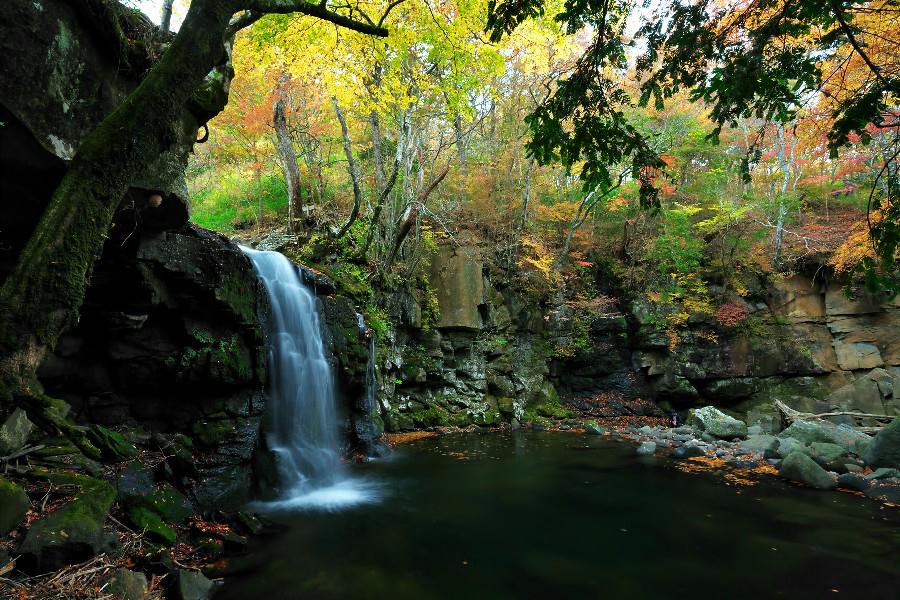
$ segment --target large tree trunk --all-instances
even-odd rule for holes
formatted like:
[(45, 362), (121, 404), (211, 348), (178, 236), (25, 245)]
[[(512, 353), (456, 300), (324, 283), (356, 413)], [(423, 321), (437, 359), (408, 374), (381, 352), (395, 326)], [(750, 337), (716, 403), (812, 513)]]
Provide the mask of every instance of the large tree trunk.
[(273, 109), (273, 123), (276, 134), (278, 151), (285, 177), (288, 199), (288, 231), (293, 232), (297, 230), (297, 222), (302, 213), (301, 185), (300, 174), (295, 153), (287, 123), (285, 112), (284, 93), (282, 91), (275, 103)]
[(167, 51), (134, 92), (83, 141), (12, 272), (0, 289), (0, 401), (41, 395), (35, 376), (36, 370), (63, 330), (76, 321), (93, 265), (101, 251), (116, 208), (130, 185), (132, 178), (162, 153), (181, 141), (178, 136), (194, 136), (197, 130), (185, 131), (180, 118), (184, 108), (211, 70), (226, 59), (223, 35), (232, 13), (230, 3), (195, 0), (180, 32)]

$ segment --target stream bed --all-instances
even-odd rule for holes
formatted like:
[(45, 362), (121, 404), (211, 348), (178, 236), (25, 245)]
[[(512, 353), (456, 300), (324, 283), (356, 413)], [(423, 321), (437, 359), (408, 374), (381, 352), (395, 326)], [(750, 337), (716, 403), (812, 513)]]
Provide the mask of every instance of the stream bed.
[(636, 457), (633, 445), (582, 434), (515, 432), (502, 434), (465, 434), (426, 439), (400, 446), (389, 459), (355, 467), (356, 475), (376, 484), (379, 496), (376, 502), (337, 511), (281, 511), (267, 515), (285, 530), (253, 541), (247, 556), (239, 561), (216, 599), (369, 598), (729, 598), (897, 598), (900, 588), (900, 511), (851, 494), (807, 490), (767, 476), (756, 485), (730, 485), (713, 473), (681, 473), (673, 460), (661, 457)]

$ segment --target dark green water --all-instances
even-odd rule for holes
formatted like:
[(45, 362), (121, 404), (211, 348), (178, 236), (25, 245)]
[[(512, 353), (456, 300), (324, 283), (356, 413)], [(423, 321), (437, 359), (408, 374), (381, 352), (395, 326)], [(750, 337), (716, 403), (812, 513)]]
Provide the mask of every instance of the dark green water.
[(695, 598), (699, 599), (778, 598), (855, 598), (900, 599), (900, 519), (896, 511), (848, 494), (813, 492), (771, 480), (752, 487), (729, 487), (713, 474), (682, 474), (665, 458), (638, 459), (632, 446), (594, 437), (562, 433), (454, 436), (424, 440), (400, 448), (391, 460), (362, 467), (359, 474), (383, 482), (381, 502), (334, 513), (281, 513), (273, 517), (287, 526), (285, 532), (255, 542), (239, 574), (229, 578), (217, 599), (366, 598)]

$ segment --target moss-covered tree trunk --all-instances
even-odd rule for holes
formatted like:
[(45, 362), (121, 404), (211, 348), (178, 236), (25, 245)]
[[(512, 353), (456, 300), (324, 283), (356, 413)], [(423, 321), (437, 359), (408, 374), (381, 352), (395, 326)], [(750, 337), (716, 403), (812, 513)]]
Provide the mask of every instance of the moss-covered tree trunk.
[(163, 56), (129, 97), (84, 139), (11, 274), (0, 289), (0, 404), (16, 399), (40, 397), (40, 389), (34, 373), (63, 330), (76, 321), (93, 265), (100, 254), (116, 209), (135, 175), (141, 173), (153, 160), (197, 131), (184, 131), (183, 109), (214, 67), (222, 63), (225, 56), (224, 35), (233, 11), (232, 3), (213, 0), (194, 0), (181, 30)]

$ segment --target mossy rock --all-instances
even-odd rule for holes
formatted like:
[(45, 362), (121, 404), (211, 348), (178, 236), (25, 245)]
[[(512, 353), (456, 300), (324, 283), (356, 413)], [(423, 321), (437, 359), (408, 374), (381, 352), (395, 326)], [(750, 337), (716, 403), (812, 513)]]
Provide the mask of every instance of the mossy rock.
[(593, 435), (601, 435), (607, 431), (602, 427), (594, 420), (584, 421), (583, 427), (586, 433)]
[(538, 415), (552, 419), (563, 419), (573, 417), (573, 412), (564, 408), (558, 404), (547, 403), (536, 407), (535, 411)]
[(127, 500), (128, 507), (145, 509), (154, 512), (164, 521), (168, 523), (183, 523), (193, 512), (189, 502), (185, 496), (168, 483), (163, 483), (157, 490), (150, 494), (133, 496)]
[(424, 410), (411, 413), (411, 417), (416, 427), (448, 426), (450, 422), (450, 414), (445, 410), (436, 406), (431, 406)]
[(219, 445), (235, 432), (233, 421), (222, 415), (223, 418), (198, 421), (194, 423), (192, 429), (196, 439), (199, 443), (209, 447), (214, 447)]
[(152, 510), (139, 506), (132, 506), (127, 512), (129, 520), (136, 528), (145, 532), (151, 538), (169, 545), (173, 544), (176, 540), (177, 536), (176, 532), (164, 522), (160, 515)]
[(88, 436), (92, 444), (100, 450), (104, 458), (111, 460), (122, 460), (133, 457), (137, 454), (136, 448), (127, 442), (123, 436), (119, 433), (96, 424), (89, 427)]
[(0, 536), (5, 535), (23, 523), (27, 512), (30, 507), (30, 501), (27, 495), (22, 488), (6, 479), (0, 476)]
[(114, 488), (106, 482), (85, 476), (66, 473), (36, 472), (37, 476), (45, 476), (55, 485), (76, 485), (79, 489), (72, 501), (56, 511), (42, 517), (32, 524), (18, 550), (21, 554), (26, 555), (34, 562), (33, 566), (42, 571), (55, 570), (65, 565), (85, 561), (109, 547), (111, 538), (103, 529), (105, 518), (116, 496)]

